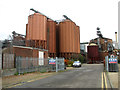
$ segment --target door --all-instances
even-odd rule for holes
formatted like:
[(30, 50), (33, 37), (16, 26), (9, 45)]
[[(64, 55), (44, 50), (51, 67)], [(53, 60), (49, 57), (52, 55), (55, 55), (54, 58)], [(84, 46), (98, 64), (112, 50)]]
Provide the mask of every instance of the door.
[(40, 51), (39, 52), (39, 65), (44, 65), (44, 52)]

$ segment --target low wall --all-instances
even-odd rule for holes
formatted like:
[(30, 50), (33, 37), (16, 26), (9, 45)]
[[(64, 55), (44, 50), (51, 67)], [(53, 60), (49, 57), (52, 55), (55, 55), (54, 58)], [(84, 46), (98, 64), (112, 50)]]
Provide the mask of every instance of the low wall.
[(16, 68), (12, 69), (8, 69), (2, 70), (2, 78), (3, 76), (7, 76), (14, 75), (16, 72)]

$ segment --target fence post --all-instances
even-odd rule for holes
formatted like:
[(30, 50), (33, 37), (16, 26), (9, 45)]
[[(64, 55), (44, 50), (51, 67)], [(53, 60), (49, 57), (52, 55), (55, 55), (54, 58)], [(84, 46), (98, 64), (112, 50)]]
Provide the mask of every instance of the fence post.
[(65, 68), (64, 59), (64, 57), (62, 62), (63, 64), (63, 71)]
[(58, 72), (58, 58), (56, 56), (56, 72)]
[(106, 57), (107, 65), (107, 73), (109, 71), (108, 60), (108, 56)]

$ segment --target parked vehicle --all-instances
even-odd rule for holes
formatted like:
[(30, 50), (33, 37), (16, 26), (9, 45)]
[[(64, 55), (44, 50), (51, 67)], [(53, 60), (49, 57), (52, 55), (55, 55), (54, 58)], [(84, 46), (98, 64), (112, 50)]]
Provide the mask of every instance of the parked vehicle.
[(73, 67), (81, 67), (81, 62), (79, 61), (74, 61), (73, 63)]

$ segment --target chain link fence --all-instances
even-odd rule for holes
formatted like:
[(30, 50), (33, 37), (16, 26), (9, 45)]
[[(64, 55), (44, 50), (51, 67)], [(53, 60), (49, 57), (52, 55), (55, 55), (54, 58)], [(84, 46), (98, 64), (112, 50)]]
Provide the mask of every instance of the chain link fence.
[(16, 57), (16, 69), (18, 74), (22, 74), (30, 72), (34, 72), (38, 71), (41, 72), (45, 72), (56, 71), (57, 72), (61, 70), (64, 70), (64, 58), (56, 58), (55, 60), (55, 64), (51, 64), (49, 63), (49, 59), (47, 58), (48, 59), (44, 59), (29, 57), (22, 57), (18, 56), (20, 57)]

